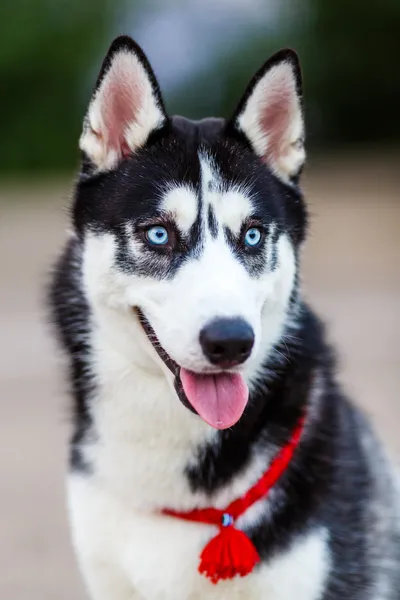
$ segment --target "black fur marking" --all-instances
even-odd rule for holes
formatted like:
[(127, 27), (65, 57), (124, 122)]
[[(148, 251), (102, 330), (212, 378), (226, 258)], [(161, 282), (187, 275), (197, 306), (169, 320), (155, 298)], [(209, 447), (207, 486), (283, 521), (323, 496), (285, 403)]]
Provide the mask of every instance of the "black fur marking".
[(280, 232), (279, 234), (279, 230), (276, 226), (271, 228), (269, 234), (271, 241), (271, 255), (272, 256), (268, 257), (270, 270), (273, 271), (277, 268), (278, 253), (277, 244), (279, 238)]
[(81, 247), (77, 239), (71, 239), (55, 267), (52, 284), (49, 290), (49, 301), (52, 319), (57, 331), (60, 344), (66, 352), (69, 360), (69, 373), (70, 389), (73, 399), (72, 411), (73, 433), (70, 444), (70, 464), (72, 469), (89, 472), (91, 468), (84, 459), (81, 450), (81, 444), (91, 427), (92, 421), (89, 409), (89, 400), (95, 389), (90, 363), (91, 350), (90, 345), (90, 310), (81, 288)]
[(215, 215), (214, 210), (211, 204), (209, 204), (208, 209), (208, 228), (213, 238), (216, 238), (218, 234), (218, 224)]

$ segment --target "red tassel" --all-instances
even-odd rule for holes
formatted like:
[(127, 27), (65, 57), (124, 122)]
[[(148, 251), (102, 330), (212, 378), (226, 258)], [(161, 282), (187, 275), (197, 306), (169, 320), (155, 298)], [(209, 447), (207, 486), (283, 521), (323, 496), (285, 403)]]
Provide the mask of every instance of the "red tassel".
[(209, 542), (204, 549), (200, 557), (201, 561), (199, 567), (199, 572), (209, 578), (214, 585), (220, 580), (232, 579), (235, 575), (245, 576), (249, 574), (260, 560), (259, 556), (256, 549), (251, 541), (246, 534), (230, 525), (226, 527), (222, 527), (218, 535)]

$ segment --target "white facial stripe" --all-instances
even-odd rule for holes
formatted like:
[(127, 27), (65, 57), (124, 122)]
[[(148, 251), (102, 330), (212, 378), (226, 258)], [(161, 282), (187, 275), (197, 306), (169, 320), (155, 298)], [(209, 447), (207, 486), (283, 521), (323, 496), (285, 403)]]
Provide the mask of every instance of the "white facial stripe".
[(204, 205), (205, 222), (207, 222), (207, 218), (209, 206), (211, 206), (216, 219), (219, 231), (223, 227), (228, 227), (235, 235), (239, 235), (243, 222), (252, 214), (252, 205), (244, 190), (237, 188), (230, 188), (223, 182), (215, 166), (210, 158), (204, 155), (199, 156), (201, 166), (202, 188), (202, 194)]
[(217, 220), (222, 226), (227, 227), (236, 235), (239, 234), (244, 221), (252, 214), (252, 206), (250, 200), (242, 193), (239, 191), (231, 190), (226, 192), (222, 192), (219, 196), (218, 201), (213, 206), (215, 214)]
[(210, 187), (212, 186), (215, 188), (220, 186), (220, 176), (218, 172), (215, 164), (213, 160), (209, 156), (200, 153), (199, 157), (201, 172), (201, 182), (202, 186), (203, 198), (208, 192)]
[(166, 192), (161, 205), (161, 209), (171, 214), (179, 229), (185, 233), (187, 233), (193, 225), (198, 215), (198, 201), (195, 192), (188, 186), (181, 185), (183, 186), (172, 187)]
[(221, 187), (221, 183), (219, 175), (216, 170), (215, 165), (210, 157), (203, 154), (199, 154), (200, 167), (201, 171), (202, 206), (203, 222), (205, 225), (205, 235), (206, 239), (209, 238), (211, 233), (208, 218), (209, 212), (211, 207), (214, 218), (214, 224), (218, 232), (220, 230), (221, 224), (216, 219), (215, 210), (215, 206), (218, 201), (219, 195), (219, 191)]

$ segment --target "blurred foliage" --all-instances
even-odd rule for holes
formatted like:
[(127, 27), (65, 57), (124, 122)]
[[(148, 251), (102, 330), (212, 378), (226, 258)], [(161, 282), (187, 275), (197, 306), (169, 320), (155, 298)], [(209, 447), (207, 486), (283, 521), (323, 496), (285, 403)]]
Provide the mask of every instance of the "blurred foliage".
[(317, 142), (334, 144), (346, 142), (367, 143), (384, 143), (400, 140), (400, 121), (397, 114), (400, 103), (400, 70), (398, 64), (400, 49), (400, 0), (310, 0), (310, 7), (313, 18), (299, 46), (304, 59), (307, 96), (310, 100), (310, 115), (309, 124)]
[[(196, 119), (211, 114), (229, 116), (252, 75), (269, 55), (284, 45), (298, 49), (303, 64), (309, 141), (314, 146), (328, 146), (340, 143), (383, 143), (400, 140), (400, 120), (396, 117), (400, 100), (400, 71), (397, 63), (400, 47), (400, 0), (288, 0), (281, 21), (282, 25), (273, 37), (267, 38), (260, 23), (247, 35), (227, 41), (222, 52), (209, 63), (203, 71), (182, 81), (181, 86), (167, 94), (167, 106), (173, 111)], [(70, 168), (77, 159), (77, 145), (82, 119), (101, 55), (110, 42), (118, 8), (129, 9), (131, 18), (140, 3), (134, 0), (26, 0), (0, 0), (0, 19), (3, 24), (0, 59), (1, 93), (1, 116), (0, 172), (44, 170)]]
[(106, 0), (0, 0), (0, 21), (2, 25), (0, 61), (1, 95), (1, 116), (0, 172), (60, 169), (70, 165), (77, 155), (76, 147), (86, 100), (83, 85), (101, 44), (105, 47), (108, 41), (110, 16), (110, 3)]
[(273, 37), (266, 38), (259, 29), (240, 47), (234, 39), (228, 52), (217, 60), (212, 69), (203, 72), (201, 77), (185, 83), (173, 99), (172, 108), (198, 119), (211, 113), (229, 117), (252, 75), (271, 54), (282, 47), (293, 47), (298, 52), (302, 63), (307, 121), (308, 141), (311, 147), (344, 144), (381, 144), (400, 141), (400, 120), (397, 115), (400, 104), (400, 70), (397, 63), (400, 50), (400, 0), (309, 0), (305, 3), (293, 2), (292, 13), (286, 15), (283, 28)]

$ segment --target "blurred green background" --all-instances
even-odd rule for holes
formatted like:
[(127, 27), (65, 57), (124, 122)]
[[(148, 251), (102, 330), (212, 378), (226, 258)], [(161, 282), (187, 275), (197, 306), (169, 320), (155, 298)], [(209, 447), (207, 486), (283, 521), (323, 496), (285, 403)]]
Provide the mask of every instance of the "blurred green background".
[(120, 33), (130, 33), (144, 47), (161, 82), (169, 111), (196, 118), (208, 115), (228, 116), (252, 74), (271, 53), (286, 45), (296, 48), (301, 57), (305, 79), (309, 150), (358, 144), (385, 145), (396, 143), (400, 138), (400, 95), (399, 42), (400, 0), (219, 0), (167, 0), (163, 2), (132, 0), (1, 0), (0, 19), (2, 26), (0, 61), (1, 95), (0, 175), (69, 170), (77, 161), (77, 140), (83, 115), (97, 71), (112, 37)]

